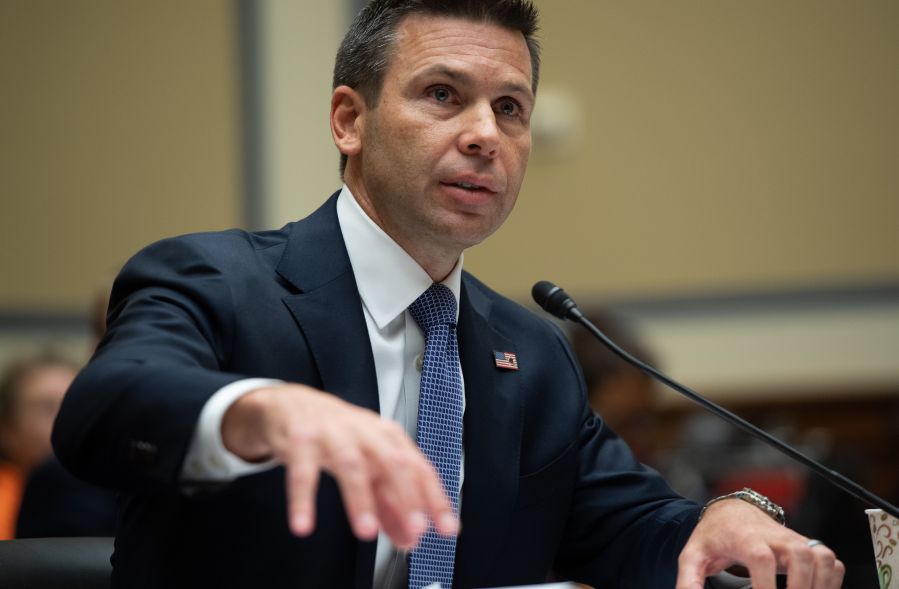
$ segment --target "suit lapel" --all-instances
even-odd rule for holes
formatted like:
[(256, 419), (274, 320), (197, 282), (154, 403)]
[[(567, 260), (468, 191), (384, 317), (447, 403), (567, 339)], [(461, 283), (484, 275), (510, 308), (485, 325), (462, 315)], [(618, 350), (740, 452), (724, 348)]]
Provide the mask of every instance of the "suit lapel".
[[(511, 516), (519, 475), (519, 453), (522, 414), (518, 393), (518, 372), (497, 369), (492, 351), (515, 352), (512, 343), (489, 324), (491, 302), (478, 289), (463, 278), (458, 335), (461, 361), (465, 381), (466, 407), (464, 422), (465, 474), (462, 492), (462, 516), (464, 525), (457, 549), (455, 585), (478, 586), (483, 575), (488, 574)], [(357, 405), (379, 412), (377, 379), (360, 298), (337, 219), (335, 194), (317, 211), (293, 227), (276, 272), (299, 292), (282, 298), (305, 337), (319, 372), (323, 389)], [(376, 542), (356, 542), (356, 589), (371, 589)]]
[(336, 214), (336, 194), (320, 209), (294, 226), (277, 270), (280, 275), (300, 290), (299, 294), (285, 296), (282, 300), (296, 320), (306, 339), (320, 374), (323, 389), (357, 405), (379, 411), (376, 373), (361, 302), (350, 262), (345, 247)]
[[(360, 297), (337, 219), (335, 194), (316, 212), (294, 225), (277, 269), (278, 274), (301, 292), (283, 297), (283, 301), (301, 329), (318, 369), (323, 389), (349, 402), (379, 412), (379, 404), (376, 372)], [(356, 563), (357, 589), (371, 589), (375, 554), (375, 542), (357, 542)]]
[(480, 577), (489, 573), (510, 519), (519, 478), (519, 452), (522, 424), (518, 372), (496, 368), (493, 351), (515, 352), (511, 342), (489, 325), (490, 302), (480, 291), (463, 280), (458, 336), (461, 362), (465, 381), (466, 406), (464, 422), (465, 474), (462, 491), (462, 533), (458, 542), (454, 585), (462, 586), (481, 586), (486, 579)]

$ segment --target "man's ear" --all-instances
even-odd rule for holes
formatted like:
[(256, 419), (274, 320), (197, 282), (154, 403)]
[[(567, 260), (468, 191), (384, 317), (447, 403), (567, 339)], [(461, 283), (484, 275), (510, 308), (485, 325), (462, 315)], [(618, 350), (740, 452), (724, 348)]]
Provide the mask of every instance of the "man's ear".
[(340, 153), (348, 156), (359, 155), (362, 145), (362, 127), (366, 105), (362, 96), (355, 90), (347, 86), (339, 86), (333, 90), (331, 101), (330, 121), (333, 140)]

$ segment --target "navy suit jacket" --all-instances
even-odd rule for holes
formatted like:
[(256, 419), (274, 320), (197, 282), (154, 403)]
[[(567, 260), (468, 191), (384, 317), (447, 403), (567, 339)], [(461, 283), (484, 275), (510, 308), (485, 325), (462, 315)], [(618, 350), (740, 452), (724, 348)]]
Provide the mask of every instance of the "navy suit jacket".
[[(316, 532), (309, 538), (293, 538), (287, 527), (283, 468), (277, 468), (223, 485), (188, 488), (178, 475), (199, 414), (206, 400), (222, 386), (245, 377), (268, 377), (309, 384), (378, 412), (375, 369), (359, 294), (337, 220), (334, 196), (313, 215), (275, 232), (249, 233), (237, 230), (172, 238), (149, 246), (127, 263), (114, 285), (107, 336), (69, 391), (55, 426), (54, 446), (64, 465), (86, 480), (119, 489), (123, 498), (115, 546), (113, 584), (118, 587), (372, 587), (375, 544), (354, 539), (334, 479), (324, 476), (318, 495)], [(580, 371), (563, 335), (554, 325), (493, 292), (469, 274), (463, 274), (458, 335), (466, 393), (464, 430), (465, 468), (455, 578), (457, 588), (542, 582), (550, 571), (603, 588), (673, 587), (678, 555), (697, 519), (698, 507), (674, 494), (655, 472), (640, 465), (623, 442), (589, 410)], [(496, 368), (493, 351), (517, 353), (519, 371)]]

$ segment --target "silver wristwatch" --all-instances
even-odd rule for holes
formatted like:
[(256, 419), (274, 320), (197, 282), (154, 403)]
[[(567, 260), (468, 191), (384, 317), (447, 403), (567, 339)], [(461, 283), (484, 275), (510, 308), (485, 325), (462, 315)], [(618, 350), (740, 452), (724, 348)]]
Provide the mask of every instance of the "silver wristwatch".
[(739, 499), (749, 503), (759, 508), (780, 524), (785, 525), (785, 514), (783, 508), (773, 502), (767, 497), (749, 488), (745, 488), (742, 490), (715, 498), (706, 503), (701, 512), (699, 518), (701, 520), (707, 509), (713, 504), (726, 499)]

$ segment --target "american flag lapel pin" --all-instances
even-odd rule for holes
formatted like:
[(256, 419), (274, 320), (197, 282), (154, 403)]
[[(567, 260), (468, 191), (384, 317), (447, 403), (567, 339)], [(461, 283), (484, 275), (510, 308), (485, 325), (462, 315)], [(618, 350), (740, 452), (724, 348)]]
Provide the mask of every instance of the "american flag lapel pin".
[(511, 352), (506, 352), (494, 351), (494, 358), (496, 367), (509, 370), (519, 370), (517, 355)]

